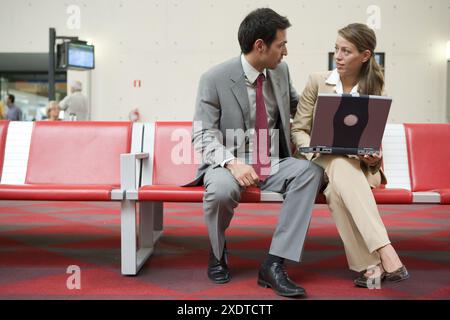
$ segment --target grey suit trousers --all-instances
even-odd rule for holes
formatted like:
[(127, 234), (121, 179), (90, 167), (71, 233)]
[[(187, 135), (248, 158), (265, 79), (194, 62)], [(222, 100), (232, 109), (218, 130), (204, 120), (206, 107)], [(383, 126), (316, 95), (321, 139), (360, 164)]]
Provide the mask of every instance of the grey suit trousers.
[[(284, 200), (277, 225), (273, 236), (269, 253), (281, 257), (295, 261), (300, 261), (306, 234), (308, 229), (317, 192), (322, 182), (323, 170), (315, 164), (306, 160), (297, 159), (291, 157), (282, 159), (272, 164), (272, 173), (260, 186), (261, 190), (276, 192), (283, 194)], [(225, 241), (225, 231), (229, 226), (234, 213), (234, 209), (238, 206), (241, 193), (243, 189), (232, 175), (228, 169), (219, 166), (215, 168), (211, 166), (206, 172), (204, 178), (205, 191), (203, 203), (205, 218), (214, 255), (219, 259), (222, 255)]]

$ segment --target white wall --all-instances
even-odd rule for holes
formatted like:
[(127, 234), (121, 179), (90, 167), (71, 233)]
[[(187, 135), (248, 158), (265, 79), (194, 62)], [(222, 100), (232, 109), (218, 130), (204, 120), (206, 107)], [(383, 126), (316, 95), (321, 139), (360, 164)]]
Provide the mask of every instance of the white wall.
[[(309, 72), (327, 70), (327, 53), (333, 50), (337, 29), (351, 22), (366, 22), (370, 15), (366, 11), (371, 4), (381, 8), (381, 29), (376, 31), (379, 43), (377, 51), (386, 52), (386, 70), (387, 92), (395, 99), (390, 116), (390, 122), (444, 122), (446, 105), (446, 70), (445, 45), (450, 39), (450, 0), (340, 0), (336, 1), (322, 0), (157, 0), (153, 1), (139, 0), (0, 0), (0, 52), (44, 52), (48, 50), (48, 27), (55, 27), (58, 35), (75, 36), (92, 40), (96, 47), (96, 68), (91, 75), (91, 86), (92, 119), (97, 120), (114, 120), (127, 119), (129, 110), (138, 106), (144, 121), (165, 120), (192, 120), (199, 76), (208, 68), (238, 54), (237, 32), (240, 20), (255, 7), (269, 6), (289, 18), (293, 26), (288, 31), (288, 56), (286, 60), (290, 66), (294, 84), (298, 91), (302, 91)], [(80, 29), (72, 29), (73, 15), (67, 12), (67, 8), (75, 4), (80, 10)], [(141, 80), (142, 87), (133, 88), (133, 80)]]

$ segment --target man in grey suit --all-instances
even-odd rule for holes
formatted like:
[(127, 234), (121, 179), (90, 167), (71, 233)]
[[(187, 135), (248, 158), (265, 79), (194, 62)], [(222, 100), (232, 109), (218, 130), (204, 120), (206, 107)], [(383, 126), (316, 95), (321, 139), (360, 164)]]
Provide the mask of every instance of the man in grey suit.
[(208, 266), (208, 276), (214, 283), (226, 283), (231, 279), (227, 263), (225, 234), (244, 189), (251, 186), (257, 186), (264, 190), (283, 193), (284, 202), (267, 258), (260, 267), (257, 284), (264, 287), (270, 287), (278, 294), (284, 296), (301, 296), (305, 294), (305, 290), (290, 280), (283, 266), (284, 258), (299, 262), (316, 195), (321, 182), (322, 170), (311, 162), (290, 157), (290, 119), (295, 113), (298, 101), (298, 94), (292, 86), (287, 65), (281, 61), (287, 53), (286, 29), (291, 26), (288, 20), (269, 8), (253, 10), (242, 22), (237, 35), (243, 54), (213, 68), (202, 75), (199, 85), (193, 129), (193, 142), (195, 150), (201, 154), (202, 162), (195, 182), (205, 184), (204, 212), (211, 243), (211, 249)]

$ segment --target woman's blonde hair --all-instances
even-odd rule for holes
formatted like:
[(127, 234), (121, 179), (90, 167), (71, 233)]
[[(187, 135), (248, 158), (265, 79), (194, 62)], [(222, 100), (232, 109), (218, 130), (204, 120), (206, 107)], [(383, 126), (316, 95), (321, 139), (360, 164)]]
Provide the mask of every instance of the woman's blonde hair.
[(46, 108), (46, 114), (49, 119), (50, 117), (50, 113), (53, 108), (58, 107), (59, 109), (59, 106), (57, 102), (55, 101), (49, 101), (49, 102)]
[(373, 30), (368, 27), (367, 25), (359, 23), (353, 23), (339, 30), (338, 34), (345, 39), (355, 45), (359, 52), (361, 53), (367, 50), (371, 51), (371, 58), (363, 64), (360, 73), (358, 88), (359, 93), (370, 95), (381, 95), (384, 87), (384, 75), (381, 67), (376, 61), (374, 53), (377, 43), (376, 36)]
[(5, 103), (4, 105), (3, 101), (0, 100), (0, 120), (2, 120), (6, 118), (5, 111)]

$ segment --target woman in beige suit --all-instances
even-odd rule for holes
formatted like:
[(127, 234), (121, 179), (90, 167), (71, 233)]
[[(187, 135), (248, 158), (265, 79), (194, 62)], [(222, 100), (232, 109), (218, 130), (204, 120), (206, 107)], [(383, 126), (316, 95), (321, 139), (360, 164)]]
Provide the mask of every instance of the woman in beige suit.
[[(367, 287), (369, 282), (375, 282), (377, 277), (382, 280), (399, 281), (409, 278), (409, 274), (391, 244), (377, 208), (371, 188), (387, 182), (380, 168), (381, 164), (381, 155), (369, 156), (357, 156), (306, 154), (299, 154), (298, 157), (304, 157), (323, 167), (325, 174), (326, 187), (324, 193), (343, 242), (350, 270), (361, 272), (359, 277), (354, 280), (356, 286)], [(311, 75), (299, 102), (293, 124), (291, 138), (297, 148), (309, 146), (312, 124), (318, 93), (355, 93), (375, 95), (382, 95), (384, 84), (383, 72), (373, 56), (376, 45), (376, 37), (374, 32), (364, 24), (351, 24), (338, 31), (335, 49), (335, 59), (337, 68), (331, 72), (318, 73)]]

